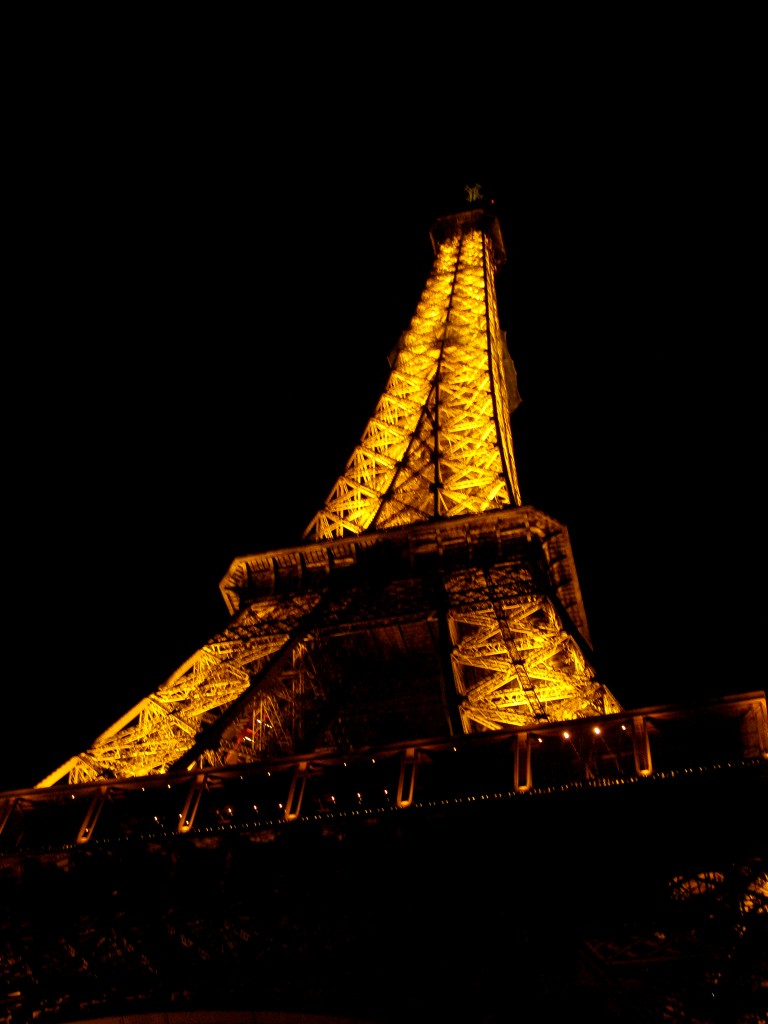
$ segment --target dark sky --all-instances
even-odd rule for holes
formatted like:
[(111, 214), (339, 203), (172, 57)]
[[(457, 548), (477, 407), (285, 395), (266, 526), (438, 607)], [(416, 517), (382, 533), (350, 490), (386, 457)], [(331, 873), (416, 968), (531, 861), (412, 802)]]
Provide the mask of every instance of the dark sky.
[(524, 400), (512, 421), (523, 499), (568, 526), (601, 676), (627, 708), (764, 689), (762, 587), (763, 406), (765, 170), (747, 109), (734, 107), (717, 89), (650, 94), (619, 83), (619, 94), (579, 106), (565, 90), (538, 117), (485, 119), (459, 110), (441, 127), (424, 115), (411, 133), (381, 103), (363, 122), (349, 109), (305, 105), (290, 121), (250, 117), (243, 99), (234, 108), (203, 103), (203, 91), (165, 88), (151, 97), (115, 87), (106, 102), (87, 89), (45, 93), (31, 150), (17, 150), (21, 221), (15, 282), (21, 317), (7, 325), (16, 355), (5, 385), (11, 416), (6, 436), (6, 694), (0, 726), (0, 789), (33, 785), (159, 684), (227, 621), (218, 583), (236, 556), (296, 544), (343, 468), (386, 383), (389, 352), (410, 320), (432, 264), (429, 228), (435, 217), (464, 207), (464, 186), (478, 182), (495, 202), (509, 258), (497, 279), (501, 316)]

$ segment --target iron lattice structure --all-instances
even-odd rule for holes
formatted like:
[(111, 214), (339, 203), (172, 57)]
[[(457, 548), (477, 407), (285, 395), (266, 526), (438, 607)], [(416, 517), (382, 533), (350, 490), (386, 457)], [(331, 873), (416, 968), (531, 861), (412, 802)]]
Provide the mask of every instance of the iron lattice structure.
[(622, 708), (595, 676), (587, 621), (566, 527), (521, 501), (510, 421), (518, 400), (514, 367), (499, 320), (494, 276), (507, 258), (497, 218), (477, 208), (439, 219), (431, 231), (435, 261), (410, 325), (398, 342), (384, 392), (340, 478), (297, 547), (237, 558), (220, 585), (231, 616), (228, 626), (190, 657), (164, 684), (132, 708), (93, 742), (37, 784), (42, 787), (197, 770), (321, 750), (347, 750), (427, 736), (457, 735), (609, 714)]
[(499, 321), (494, 275), (506, 257), (497, 220), (477, 212), (440, 219), (431, 230), (436, 260), (409, 328), (401, 337), (386, 389), (359, 443), (324, 506), (304, 534), (318, 541), (371, 529), (387, 529), (438, 518), (476, 514), (521, 503), (509, 418), (518, 403), (515, 371)]

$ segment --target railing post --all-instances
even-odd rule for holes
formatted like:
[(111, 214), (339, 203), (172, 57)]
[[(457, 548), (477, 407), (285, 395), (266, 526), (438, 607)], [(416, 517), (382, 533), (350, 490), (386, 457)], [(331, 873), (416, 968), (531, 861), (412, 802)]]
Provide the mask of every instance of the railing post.
[(653, 770), (651, 752), (646, 720), (643, 715), (633, 716), (632, 725), (633, 746), (635, 769), (639, 776), (650, 776)]
[(763, 699), (754, 702), (751, 709), (751, 713), (747, 717), (753, 720), (755, 728), (755, 734), (758, 756), (763, 759), (768, 759), (768, 716), (766, 713), (766, 701)]
[(77, 836), (76, 842), (81, 845), (86, 843), (91, 839), (97, 821), (105, 802), (108, 789), (106, 785), (100, 787), (91, 800), (90, 804)]
[(0, 833), (2, 833), (12, 814), (16, 804), (17, 798), (13, 797), (6, 800), (0, 801)]
[(179, 820), (177, 831), (182, 834), (190, 831), (193, 825), (202, 794), (205, 787), (205, 775), (201, 773), (194, 777), (188, 789), (187, 797), (182, 811)]
[(402, 751), (400, 770), (396, 800), (396, 805), (402, 808), (410, 806), (413, 800), (417, 761), (415, 747), (408, 747)]
[(288, 821), (296, 820), (299, 816), (308, 773), (308, 762), (302, 761), (296, 765), (292, 778), (284, 814), (284, 820)]
[(529, 734), (524, 731), (516, 734), (514, 756), (514, 791), (519, 792), (524, 792), (530, 789), (532, 785), (531, 760), (531, 748)]

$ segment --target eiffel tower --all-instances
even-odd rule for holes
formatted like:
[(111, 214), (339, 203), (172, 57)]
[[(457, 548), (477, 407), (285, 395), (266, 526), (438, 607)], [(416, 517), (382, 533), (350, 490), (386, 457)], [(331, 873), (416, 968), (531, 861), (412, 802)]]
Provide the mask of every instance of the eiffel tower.
[[(332, 490), (295, 547), (237, 557), (219, 585), (231, 618), (163, 683), (30, 790), (0, 795), (1, 853), (15, 887), (13, 923), (20, 935), (28, 925), (18, 893), (46, 893), (50, 904), (76, 891), (81, 927), (46, 925), (47, 942), (5, 937), (8, 1020), (70, 1021), (141, 1011), (188, 1014), (211, 1008), (233, 1023), (254, 1006), (293, 1022), (451, 1021), (480, 1024), (517, 1019), (509, 1008), (509, 971), (532, 972), (540, 1020), (589, 998), (591, 1020), (662, 1020), (664, 994), (649, 999), (635, 977), (623, 994), (615, 981), (605, 982), (608, 960), (641, 939), (612, 934), (602, 960), (579, 932), (579, 956), (558, 961), (560, 945), (575, 949), (572, 928), (553, 929), (551, 916), (568, 890), (576, 914), (589, 916), (584, 893), (621, 887), (625, 869), (640, 874), (641, 853), (616, 853), (584, 838), (580, 853), (556, 838), (560, 828), (593, 829), (604, 814), (645, 816), (646, 784), (670, 780), (654, 811), (673, 830), (681, 785), (717, 751), (730, 757), (727, 799), (721, 765), (706, 788), (685, 789), (692, 846), (705, 814), (717, 807), (739, 836), (739, 893), (764, 909), (768, 888), (747, 809), (764, 788), (768, 738), (765, 693), (737, 694), (704, 708), (625, 709), (599, 677), (567, 527), (521, 499), (511, 425), (519, 400), (514, 366), (499, 318), (495, 280), (507, 257), (499, 221), (478, 190), (468, 189), (466, 208), (437, 219), (431, 229), (434, 263), (409, 325), (393, 347), (385, 390)], [(117, 925), (130, 917), (141, 879), (144, 905), (162, 926)], [(544, 990), (549, 969), (568, 981), (561, 1004)], [(101, 903), (112, 886), (123, 898), (121, 914), (106, 914)], [(676, 885), (687, 894), (695, 883), (681, 874)], [(494, 938), (514, 921), (514, 940)], [(412, 937), (417, 922), (430, 952)], [(247, 899), (255, 877), (263, 891)], [(590, 916), (595, 936), (606, 923)], [(335, 985), (324, 979), (342, 963)]]
[(226, 629), (193, 655), (168, 681), (42, 782), (46, 786), (65, 778), (72, 784), (228, 765), (270, 756), (353, 748), (440, 734), (455, 735), (592, 716), (619, 710), (618, 702), (597, 679), (590, 660), (588, 627), (566, 527), (521, 502), (509, 422), (517, 399), (515, 371), (498, 317), (494, 275), (506, 258), (498, 221), (480, 208), (441, 218), (433, 227), (434, 265), (412, 321), (396, 345), (385, 390), (359, 442), (327, 500), (306, 529), (302, 547), (238, 558), (220, 585), (232, 618)]

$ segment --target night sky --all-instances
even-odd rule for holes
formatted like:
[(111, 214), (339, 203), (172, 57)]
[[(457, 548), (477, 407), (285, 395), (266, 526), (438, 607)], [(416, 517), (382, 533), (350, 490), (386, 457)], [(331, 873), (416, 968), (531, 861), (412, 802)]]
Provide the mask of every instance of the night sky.
[(486, 123), (456, 114), (448, 132), (409, 133), (379, 108), (363, 125), (348, 111), (307, 106), (290, 124), (259, 119), (243, 130), (244, 102), (222, 114), (180, 90), (159, 104), (116, 89), (108, 106), (63, 104), (52, 93), (41, 106), (35, 160), (17, 155), (24, 223), (14, 278), (22, 314), (11, 330), (17, 357), (5, 383), (10, 422), (6, 432), (6, 695), (0, 726), (0, 789), (32, 786), (163, 681), (228, 621), (218, 584), (234, 557), (295, 544), (341, 472), (386, 384), (389, 353), (412, 316), (433, 261), (428, 231), (435, 217), (465, 208), (464, 185), (478, 183), (498, 214), (509, 258), (497, 278), (500, 310), (523, 401), (511, 421), (523, 499), (568, 526), (601, 678), (625, 707), (643, 707), (765, 689), (762, 526), (764, 287), (764, 170), (748, 114), (706, 93), (645, 96), (635, 89), (590, 106), (553, 102), (549, 117)]

